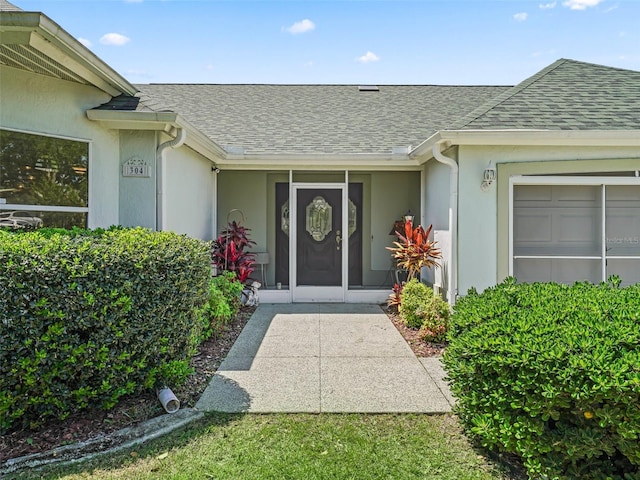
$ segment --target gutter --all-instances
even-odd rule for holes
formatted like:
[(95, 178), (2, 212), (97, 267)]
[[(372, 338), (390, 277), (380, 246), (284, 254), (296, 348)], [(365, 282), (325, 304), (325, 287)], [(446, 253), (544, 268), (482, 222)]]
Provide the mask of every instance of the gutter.
[(86, 81), (112, 96), (116, 96), (122, 93), (134, 96), (138, 91), (135, 87), (55, 22), (44, 14), (37, 12), (11, 11), (3, 11), (0, 20), (0, 31), (2, 38), (2, 44), (15, 43), (31, 47), (68, 68)]
[(446, 165), (450, 168), (450, 189), (449, 212), (450, 248), (450, 260), (448, 268), (447, 293), (447, 297), (450, 305), (454, 306), (458, 295), (457, 260), (458, 240), (457, 236), (458, 216), (458, 191), (459, 169), (457, 162), (453, 159), (442, 154), (440, 147), (441, 145), (448, 146), (447, 141), (441, 140), (433, 145), (432, 150), (433, 156), (437, 161)]
[(180, 127), (175, 138), (159, 145), (156, 152), (156, 231), (163, 231), (166, 225), (166, 211), (165, 207), (166, 185), (165, 175), (166, 159), (164, 153), (168, 148), (177, 148), (183, 145), (186, 139), (186, 130)]

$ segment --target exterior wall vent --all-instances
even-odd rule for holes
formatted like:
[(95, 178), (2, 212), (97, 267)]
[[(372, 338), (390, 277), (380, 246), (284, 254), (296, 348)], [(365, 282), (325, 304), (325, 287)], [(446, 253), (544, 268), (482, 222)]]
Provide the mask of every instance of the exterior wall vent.
[(361, 92), (377, 92), (379, 91), (379, 87), (375, 85), (360, 85), (357, 89)]

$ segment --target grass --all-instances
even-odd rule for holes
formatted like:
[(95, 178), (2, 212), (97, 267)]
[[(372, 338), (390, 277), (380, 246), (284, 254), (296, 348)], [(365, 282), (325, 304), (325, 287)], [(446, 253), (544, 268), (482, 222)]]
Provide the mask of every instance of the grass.
[(424, 415), (292, 414), (246, 415), (212, 414), (197, 424), (132, 451), (80, 464), (37, 472), (26, 472), (18, 477), (22, 479), (40, 478), (47, 479), (249, 479), (440, 479), (506, 479), (510, 477), (473, 449), (461, 431), (455, 415)]

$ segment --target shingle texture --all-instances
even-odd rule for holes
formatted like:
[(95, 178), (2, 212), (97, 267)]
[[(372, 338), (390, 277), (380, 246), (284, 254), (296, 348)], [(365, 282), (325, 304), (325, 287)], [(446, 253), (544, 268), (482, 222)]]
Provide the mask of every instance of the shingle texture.
[(461, 120), (456, 127), (463, 129), (536, 129), (561, 130), (640, 130), (640, 72), (625, 70), (569, 60), (561, 59), (498, 97)]
[(437, 131), (451, 126), (456, 120), (505, 91), (510, 87), (493, 86), (380, 86), (378, 91), (360, 92), (357, 85), (221, 85), (199, 84), (152, 84), (135, 86), (142, 92), (137, 111), (176, 111), (219, 145), (245, 148), (245, 153), (256, 154), (286, 153), (299, 154), (333, 154), (372, 153), (389, 154), (394, 147), (416, 146)]
[(19, 12), (23, 10), (16, 6), (5, 0), (0, 0), (0, 12), (5, 11), (15, 11)]
[(167, 84), (135, 85), (141, 92), (135, 97), (117, 97), (99, 109), (177, 112), (215, 142), (224, 147), (239, 147), (249, 154), (342, 154), (365, 153), (389, 154), (394, 147), (415, 147), (440, 130), (494, 130), (517, 129), (556, 130), (640, 130), (640, 72), (632, 71), (561, 59), (514, 87), (488, 86), (380, 86), (378, 91), (360, 91), (356, 85), (245, 85)]

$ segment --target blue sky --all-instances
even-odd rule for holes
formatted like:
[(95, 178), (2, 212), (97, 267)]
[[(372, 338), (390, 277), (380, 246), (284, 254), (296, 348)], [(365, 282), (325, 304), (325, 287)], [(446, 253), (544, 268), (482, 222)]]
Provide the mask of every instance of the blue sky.
[(518, 83), (559, 58), (567, 58), (640, 71), (640, 0), (424, 0), (348, 1), (150, 0), (9, 0), (24, 10), (43, 12), (84, 43), (105, 62), (133, 83), (168, 83), (391, 84), (507, 85)]

